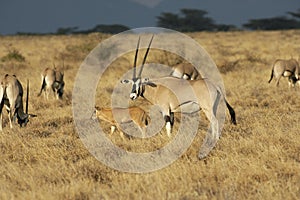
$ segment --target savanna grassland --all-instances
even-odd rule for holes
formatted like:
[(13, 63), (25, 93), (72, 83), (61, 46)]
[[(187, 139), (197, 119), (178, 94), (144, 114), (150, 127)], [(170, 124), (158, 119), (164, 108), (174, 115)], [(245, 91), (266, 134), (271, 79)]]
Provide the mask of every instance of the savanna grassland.
[[(274, 83), (268, 84), (272, 63), (278, 58), (288, 59), (292, 57), (297, 59), (300, 55), (300, 31), (291, 30), (289, 31), (263, 32), (227, 32), (209, 33), (205, 32), (188, 34), (206, 49), (220, 70), (226, 89), (227, 99), (236, 111), (238, 126), (231, 125), (227, 118), (220, 140), (206, 159), (198, 160), (197, 155), (206, 132), (206, 121), (199, 127), (198, 134), (190, 147), (181, 157), (168, 167), (154, 172), (142, 174), (123, 173), (105, 166), (90, 154), (77, 134), (72, 115), (72, 91), (77, 71), (83, 60), (96, 45), (111, 35), (98, 34), (65, 36), (0, 36), (0, 74), (10, 73), (16, 75), (26, 89), (26, 79), (30, 80), (29, 112), (38, 115), (32, 118), (25, 128), (14, 127), (10, 130), (6, 111), (4, 114), (4, 128), (0, 136), (0, 199), (202, 199), (300, 199), (300, 135), (299, 131), (300, 107), (300, 88), (288, 89), (287, 80), (282, 79), (277, 89)], [(37, 97), (41, 82), (40, 72), (46, 67), (54, 66), (63, 68), (66, 82), (64, 98), (61, 102), (51, 98), (46, 102), (43, 97)], [(148, 151), (164, 145), (168, 140), (164, 129), (157, 137), (145, 143), (139, 139), (121, 139), (117, 132), (111, 137), (112, 141), (122, 147)], [(104, 79), (108, 86), (97, 89), (96, 105), (109, 106), (109, 96), (112, 90), (110, 80), (119, 76), (118, 72), (107, 71)], [(115, 61), (112, 65), (123, 66), (124, 69), (129, 69), (133, 59), (133, 53)], [(164, 60), (164, 56), (154, 58), (150, 53), (149, 58), (167, 64), (172, 64), (172, 60)], [(109, 125), (104, 123), (105, 130), (109, 131)], [(129, 142), (134, 146), (128, 147)]]

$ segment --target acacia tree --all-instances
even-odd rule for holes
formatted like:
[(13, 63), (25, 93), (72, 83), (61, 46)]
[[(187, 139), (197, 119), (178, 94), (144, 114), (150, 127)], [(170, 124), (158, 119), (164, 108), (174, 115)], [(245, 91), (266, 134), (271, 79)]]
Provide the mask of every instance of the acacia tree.
[(221, 30), (228, 30), (234, 28), (236, 28), (232, 25), (224, 25), (226, 24), (219, 25), (215, 24), (214, 20), (206, 15), (209, 13), (203, 10), (195, 9), (180, 9), (180, 14), (176, 14), (168, 12), (165, 12), (161, 13), (161, 15), (157, 17), (157, 26), (173, 29), (179, 31), (190, 32), (208, 30), (206, 31)]
[(287, 13), (293, 17), (298, 18), (300, 18), (300, 9), (299, 9), (295, 12), (289, 12)]

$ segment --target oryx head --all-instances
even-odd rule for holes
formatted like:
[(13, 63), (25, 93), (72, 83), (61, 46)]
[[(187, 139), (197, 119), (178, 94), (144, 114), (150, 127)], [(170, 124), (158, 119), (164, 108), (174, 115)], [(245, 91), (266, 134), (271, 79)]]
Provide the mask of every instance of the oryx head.
[(143, 85), (149, 85), (153, 87), (157, 86), (153, 83), (149, 81), (149, 78), (142, 78), (141, 76), (144, 65), (146, 61), (147, 56), (149, 52), (150, 48), (154, 36), (153, 34), (150, 41), (146, 52), (140, 69), (138, 75), (136, 75), (136, 70), (137, 58), (139, 49), (140, 37), (139, 37), (136, 50), (134, 61), (133, 71), (133, 75), (132, 79), (126, 79), (121, 81), (121, 83), (126, 84), (131, 83), (132, 85), (132, 89), (130, 94), (130, 98), (133, 100), (134, 100), (141, 95), (142, 95)]

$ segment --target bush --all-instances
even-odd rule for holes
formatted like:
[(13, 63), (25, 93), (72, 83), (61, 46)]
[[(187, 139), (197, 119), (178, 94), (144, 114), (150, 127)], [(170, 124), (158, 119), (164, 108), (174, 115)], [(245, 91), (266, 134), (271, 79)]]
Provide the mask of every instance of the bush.
[(1, 60), (2, 62), (13, 61), (21, 62), (25, 62), (25, 58), (18, 50), (14, 49), (13, 50), (9, 50), (8, 54), (2, 57)]

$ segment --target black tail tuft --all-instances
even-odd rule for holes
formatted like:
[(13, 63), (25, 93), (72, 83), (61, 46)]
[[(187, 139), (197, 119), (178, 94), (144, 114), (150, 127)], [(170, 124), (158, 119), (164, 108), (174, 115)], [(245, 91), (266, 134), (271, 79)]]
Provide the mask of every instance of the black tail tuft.
[(229, 103), (225, 100), (227, 108), (228, 108), (231, 118), (231, 123), (234, 123), (232, 124), (237, 125), (236, 121), (236, 117), (234, 109), (231, 107)]
[(41, 88), (39, 94), (36, 96), (40, 96), (42, 92), (45, 88), (46, 86), (45, 77), (43, 77), (43, 80)]
[(273, 78), (274, 73), (273, 75), (273, 68), (272, 70), (270, 80), (267, 82), (270, 83)]

